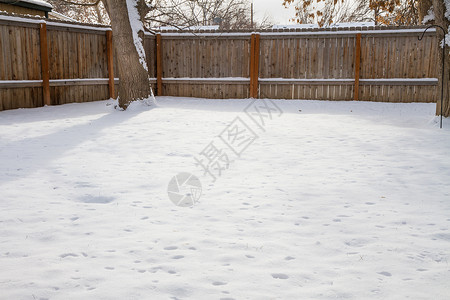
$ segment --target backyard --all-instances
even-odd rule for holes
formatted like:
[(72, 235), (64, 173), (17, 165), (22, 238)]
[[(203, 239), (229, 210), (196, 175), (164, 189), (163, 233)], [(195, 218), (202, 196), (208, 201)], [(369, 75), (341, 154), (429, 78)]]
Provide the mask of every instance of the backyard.
[[(112, 100), (0, 112), (0, 287), (2, 299), (388, 299), (450, 299), (450, 159), (449, 119), (440, 130), (434, 103), (397, 103), (278, 100), (227, 100), (157, 97), (157, 107), (136, 102), (126, 111), (116, 111)], [(202, 184), (201, 194), (189, 195), (196, 203), (191, 207), (176, 206), (167, 191), (172, 178), (183, 171), (196, 176)], [(214, 154), (216, 165), (204, 171), (204, 166)]]

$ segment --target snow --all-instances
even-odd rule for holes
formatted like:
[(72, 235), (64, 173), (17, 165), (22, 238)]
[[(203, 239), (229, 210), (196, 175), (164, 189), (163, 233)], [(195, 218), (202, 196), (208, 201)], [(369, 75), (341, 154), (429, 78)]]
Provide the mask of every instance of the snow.
[(94, 26), (90, 26), (73, 24), (65, 23), (61, 23), (49, 21), (46, 21), (47, 25), (63, 27), (68, 28), (93, 30), (102, 31), (111, 31), (111, 28), (109, 27), (105, 27), (97, 26), (99, 27)]
[(450, 0), (444, 0), (445, 10), (444, 16), (448, 19), (450, 20)]
[(435, 78), (381, 78), (379, 79), (360, 79), (360, 81), (372, 82), (373, 81), (383, 82), (396, 81), (415, 82), (433, 82), (437, 83), (439, 79)]
[[(303, 32), (261, 32), (260, 34), (265, 36), (270, 35), (275, 35), (279, 36), (286, 35), (327, 35), (331, 34), (336, 35), (353, 35), (359, 33), (364, 34), (362, 35), (369, 34), (381, 34), (404, 33), (421, 33), (425, 30), (421, 29), (400, 29), (386, 30), (365, 30), (359, 31), (361, 30), (337, 31), (321, 31), (307, 32), (309, 31)], [(426, 32), (434, 32), (436, 31), (433, 27)]]
[(432, 21), (436, 19), (435, 18), (433, 6), (432, 5), (428, 11), (427, 15), (423, 18), (422, 24), (427, 24), (427, 23)]
[(354, 81), (354, 79), (338, 78), (326, 78), (328, 79), (322, 78), (316, 78), (318, 79), (310, 78), (259, 78), (258, 81), (265, 82), (279, 81), (282, 82), (282, 81), (293, 82), (297, 81), (300, 82), (307, 82), (309, 81), (314, 82), (319, 81), (326, 82), (333, 81), (352, 82)]
[(9, 21), (23, 22), (36, 24), (45, 23), (46, 23), (44, 19), (33, 19), (29, 18), (19, 17), (4, 15), (0, 15), (0, 20)]
[(49, 16), (52, 17), (60, 19), (67, 21), (73, 22), (77, 22), (78, 21), (65, 15), (57, 12), (55, 11), (51, 11), (50, 13), (49, 11)]
[[(76, 82), (100, 82), (98, 81), (108, 82), (109, 80), (109, 78), (74, 78), (72, 79), (52, 79), (51, 78), (50, 83), (54, 82), (56, 83), (69, 81)], [(120, 79), (117, 77), (113, 79), (116, 81)]]
[[(439, 130), (434, 104), (398, 104), (359, 102), (307, 101), (217, 100), (159, 97), (157, 108), (135, 103), (130, 111), (116, 111), (112, 100), (0, 112), (0, 287), (2, 299), (350, 299), (449, 299), (450, 265), (450, 159), (449, 119)], [(259, 136), (238, 158), (229, 153), (230, 165), (214, 183), (193, 160), (212, 142), (219, 146), (218, 137), (237, 116)], [(176, 206), (168, 199), (168, 182), (179, 172), (190, 172), (201, 180), (203, 193), (197, 204), (190, 208)], [(254, 112), (254, 103), (263, 115), (253, 120), (242, 110)], [(258, 127), (255, 121), (265, 120), (265, 127)]]
[(220, 26), (218, 25), (203, 25), (201, 26), (196, 26), (184, 27), (180, 29), (180, 27), (172, 26), (162, 26), (158, 27), (158, 30), (162, 31), (169, 30), (190, 30), (194, 31), (205, 30), (214, 30), (216, 31), (220, 29)]
[(149, 67), (147, 67), (145, 51), (142, 40), (139, 36), (139, 32), (144, 32), (144, 30), (139, 14), (137, 7), (137, 0), (126, 0), (128, 10), (128, 14), (132, 31), (133, 39), (136, 50), (139, 56), (139, 60), (142, 65), (147, 72)]
[[(450, 19), (450, 0), (444, 0), (445, 10), (444, 15), (449, 21)], [(445, 40), (441, 41), (440, 46), (443, 47), (444, 43), (448, 46), (450, 46), (450, 32), (449, 34), (450, 25), (447, 29), (447, 34), (445, 34), (444, 39)]]
[(249, 33), (239, 32), (219, 32), (221, 33), (215, 32), (160, 32), (161, 36), (168, 36), (166, 37), (173, 36), (190, 36), (195, 37), (193, 36), (208, 37), (222, 37), (220, 36), (226, 37), (230, 36), (231, 37), (250, 37), (252, 33), (248, 32)]
[[(341, 23), (334, 23), (327, 26), (324, 26), (324, 28), (339, 28), (360, 27), (368, 27), (375, 26), (375, 22), (345, 22)], [(303, 29), (322, 28), (317, 24), (290, 24), (288, 25), (274, 25), (273, 24), (272, 29)]]
[(53, 6), (47, 2), (42, 0), (21, 0), (19, 1), (28, 3), (42, 6), (50, 8), (53, 8)]
[(14, 84), (25, 83), (33, 85), (34, 84), (42, 84), (43, 80), (0, 80), (0, 84)]
[[(297, 36), (304, 35), (308, 36), (313, 35), (354, 35), (360, 33), (363, 35), (370, 34), (384, 34), (407, 33), (415, 33), (420, 34), (425, 30), (421, 29), (394, 29), (392, 30), (359, 30), (337, 31), (309, 31), (299, 32), (295, 31), (289, 32), (252, 32), (254, 33), (258, 33), (262, 36)], [(251, 36), (252, 33), (226, 32), (217, 33), (213, 32), (161, 32), (160, 34), (167, 37), (188, 36), (211, 37), (246, 37)], [(436, 28), (432, 28), (426, 31), (429, 32), (436, 32)]]
[(249, 78), (245, 77), (208, 77), (210, 78), (201, 77), (197, 78), (193, 77), (165, 77), (161, 79), (166, 82), (175, 81), (206, 81), (204, 82), (213, 81), (224, 81), (224, 82), (228, 81), (245, 82), (249, 82), (250, 80)]
[(436, 78), (382, 78), (380, 79), (360, 79), (359, 81), (362, 83), (378, 83), (376, 82), (383, 83), (387, 83), (387, 84), (391, 83), (395, 83), (400, 84), (398, 83), (407, 84), (416, 84), (420, 83), (425, 84), (435, 84), (437, 85), (439, 80)]
[(48, 19), (35, 19), (19, 17), (3, 15), (0, 15), (0, 20), (18, 22), (22, 22), (36, 24), (46, 23), (47, 25), (64, 27), (69, 28), (85, 29), (89, 30), (106, 31), (111, 31), (110, 27), (91, 26), (72, 24), (66, 23), (62, 23), (51, 21), (45, 21)]

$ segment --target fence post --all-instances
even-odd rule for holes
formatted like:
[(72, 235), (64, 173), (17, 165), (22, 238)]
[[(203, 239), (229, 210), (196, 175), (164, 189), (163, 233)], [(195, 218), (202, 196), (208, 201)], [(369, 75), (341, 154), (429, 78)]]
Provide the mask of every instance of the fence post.
[(157, 88), (157, 93), (158, 97), (163, 95), (162, 90), (162, 72), (163, 74), (162, 65), (162, 53), (161, 49), (162, 43), (161, 34), (159, 33), (157, 34), (156, 35), (156, 62)]
[(253, 89), (254, 87), (253, 95), (254, 93), (254, 98), (258, 98), (259, 75), (259, 67), (260, 47), (260, 34), (256, 34), (255, 36), (255, 40), (254, 59), (255, 60), (254, 65), (254, 84)]
[(250, 98), (254, 98), (253, 92), (254, 80), (253, 73), (255, 60), (254, 62), (254, 57), (255, 39), (255, 34), (251, 34), (250, 47), (250, 61), (249, 74), (250, 78), (249, 95)]
[(40, 23), (40, 41), (41, 63), (41, 68), (43, 84), (43, 95), (44, 105), (51, 105), (50, 93), (49, 80), (49, 60), (47, 40), (47, 32), (46, 23)]
[(250, 88), (249, 95), (250, 93), (250, 98), (258, 98), (258, 89), (259, 69), (260, 39), (260, 35), (258, 34), (252, 34), (251, 37), (250, 61), (250, 71), (249, 69), (250, 77)]
[(114, 70), (114, 63), (113, 54), (114, 54), (112, 38), (112, 32), (113, 31), (110, 30), (106, 31), (106, 38), (107, 58), (108, 75), (109, 79), (108, 81), (109, 89), (109, 94), (110, 98), (115, 98), (115, 91)]
[(355, 101), (359, 100), (359, 84), (360, 74), (361, 54), (361, 33), (357, 33), (359, 34), (356, 34), (355, 56), (355, 74), (354, 93), (354, 99)]

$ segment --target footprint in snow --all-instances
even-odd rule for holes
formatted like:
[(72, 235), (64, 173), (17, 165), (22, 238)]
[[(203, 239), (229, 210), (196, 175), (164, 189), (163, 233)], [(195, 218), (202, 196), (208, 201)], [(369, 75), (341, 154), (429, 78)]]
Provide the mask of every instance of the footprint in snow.
[(185, 257), (182, 255), (175, 255), (177, 256), (173, 256), (172, 259), (181, 259)]
[(87, 182), (75, 182), (75, 188), (80, 188), (93, 187), (93, 185), (91, 183)]
[(217, 282), (213, 282), (212, 285), (216, 286), (220, 286), (228, 284), (225, 282), (215, 281)]
[(176, 246), (167, 246), (169, 247), (165, 247), (164, 250), (175, 250), (179, 248)]
[(383, 272), (379, 272), (378, 274), (383, 275), (388, 277), (392, 276), (392, 274), (388, 272), (384, 271)]
[(98, 196), (89, 195), (85, 195), (85, 196), (79, 198), (81, 202), (88, 203), (92, 203), (105, 204), (110, 203), (116, 199), (114, 197)]
[(356, 238), (358, 239), (353, 239), (349, 241), (345, 241), (345, 243), (347, 246), (356, 247), (362, 247), (368, 244), (369, 242), (370, 241), (362, 238)]
[(78, 257), (78, 255), (73, 253), (65, 253), (60, 255), (61, 258), (72, 257)]
[(271, 274), (273, 278), (278, 279), (288, 279), (289, 277), (288, 275), (281, 273), (273, 273)]

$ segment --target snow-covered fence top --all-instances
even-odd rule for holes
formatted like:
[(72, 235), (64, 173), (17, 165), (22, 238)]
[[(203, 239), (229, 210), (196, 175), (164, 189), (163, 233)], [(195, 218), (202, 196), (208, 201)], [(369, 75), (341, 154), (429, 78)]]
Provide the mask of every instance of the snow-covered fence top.
[[(403, 36), (408, 35), (412, 35), (416, 36), (422, 33), (426, 27), (420, 26), (404, 26), (400, 27), (380, 26), (370, 26), (366, 27), (331, 28), (298, 29), (294, 30), (290, 29), (271, 29), (255, 31), (228, 31), (206, 30), (193, 31), (191, 30), (167, 30), (156, 32), (165, 37), (178, 38), (194, 37), (237, 38), (247, 38), (253, 34), (259, 34), (260, 36), (276, 38), (277, 37), (284, 38), (288, 36), (351, 36), (360, 33), (365, 36), (387, 36), (398, 35)], [(433, 28), (426, 31), (430, 33), (434, 33), (437, 31)]]
[[(234, 98), (255, 97), (341, 100), (360, 100), (402, 102), (418, 101), (425, 102), (434, 102), (437, 94), (437, 43), (434, 31), (429, 31), (422, 42), (416, 39), (424, 28), (402, 28), (368, 27), (363, 28), (296, 30), (272, 30), (256, 32), (228, 32), (206, 31), (194, 32), (172, 31), (154, 34), (146, 33), (144, 44), (149, 74), (160, 95), (189, 96), (212, 98)], [(100, 100), (115, 96), (115, 86), (118, 82), (113, 55), (112, 33), (109, 27), (65, 22), (55, 22), (37, 18), (23, 18), (0, 15), (0, 110), (15, 108)]]

